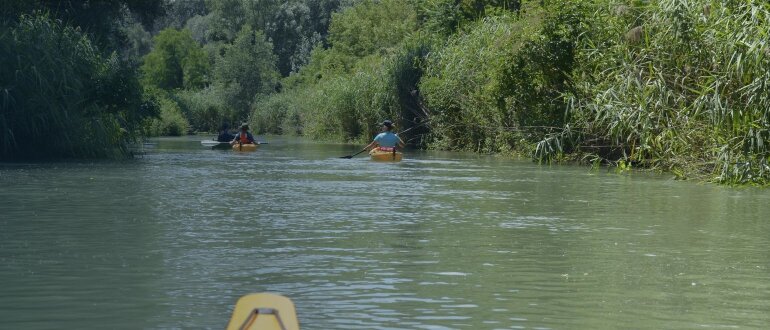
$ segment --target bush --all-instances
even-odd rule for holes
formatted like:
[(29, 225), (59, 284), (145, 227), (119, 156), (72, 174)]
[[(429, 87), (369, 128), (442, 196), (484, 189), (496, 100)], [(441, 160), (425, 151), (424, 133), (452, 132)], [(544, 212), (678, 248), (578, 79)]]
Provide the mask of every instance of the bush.
[(146, 126), (146, 134), (150, 136), (180, 136), (188, 133), (190, 126), (183, 114), (179, 105), (174, 101), (167, 97), (159, 97), (160, 114), (158, 118), (153, 118), (149, 120)]
[(262, 132), (274, 133), (297, 132), (318, 139), (345, 141), (369, 141), (379, 130), (378, 123), (387, 118), (400, 122), (401, 113), (396, 93), (392, 68), (393, 62), (376, 56), (371, 56), (358, 62), (359, 68), (355, 74), (327, 77), (317, 84), (300, 86), (276, 95), (270, 96), (256, 103), (252, 117), (252, 124)]
[(252, 129), (258, 134), (276, 134), (299, 135), (303, 133), (302, 112), (304, 111), (303, 104), (307, 90), (293, 90), (281, 93), (266, 96), (255, 103), (250, 122)]
[(339, 76), (334, 78), (326, 79), (323, 84), (316, 85), (315, 97), (311, 99), (317, 102), (305, 116), (304, 133), (313, 137), (346, 141), (365, 141), (371, 138), (378, 130), (378, 122), (385, 118), (391, 118), (395, 119), (399, 112), (389, 77), (377, 58), (371, 58), (371, 67), (367, 70), (361, 70), (351, 76)]
[(188, 120), (193, 131), (214, 132), (219, 130), (226, 124), (231, 127), (238, 121), (237, 115), (228, 107), (224, 103), (225, 96), (223, 91), (218, 84), (196, 91), (177, 91), (174, 97), (178, 103), (182, 113)]

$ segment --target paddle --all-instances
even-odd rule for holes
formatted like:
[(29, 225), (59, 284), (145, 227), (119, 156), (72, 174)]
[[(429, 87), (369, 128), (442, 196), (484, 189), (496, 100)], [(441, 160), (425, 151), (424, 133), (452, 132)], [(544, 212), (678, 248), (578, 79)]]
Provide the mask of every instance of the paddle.
[[(203, 140), (205, 141), (201, 141), (202, 146), (203, 145), (210, 146), (215, 146), (221, 144), (230, 144), (230, 142), (228, 141), (221, 142), (215, 141), (211, 141)], [(258, 141), (254, 141), (254, 144), (261, 145), (268, 144), (268, 142)], [(238, 142), (239, 144), (241, 143), (239, 142)]]
[(364, 149), (354, 154), (340, 157), (340, 158), (345, 159), (350, 159), (359, 154), (367, 150), (367, 148), (364, 148)]

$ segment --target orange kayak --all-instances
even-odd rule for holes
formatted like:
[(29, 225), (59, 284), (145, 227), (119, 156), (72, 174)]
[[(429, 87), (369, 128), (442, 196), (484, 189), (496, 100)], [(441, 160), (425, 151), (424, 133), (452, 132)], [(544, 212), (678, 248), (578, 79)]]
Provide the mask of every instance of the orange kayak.
[(235, 151), (239, 151), (244, 152), (255, 151), (257, 150), (258, 144), (234, 144), (231, 148)]
[(382, 148), (373, 148), (369, 153), (371, 160), (378, 161), (393, 161), (397, 162), (402, 160), (403, 154), (391, 148), (384, 149)]

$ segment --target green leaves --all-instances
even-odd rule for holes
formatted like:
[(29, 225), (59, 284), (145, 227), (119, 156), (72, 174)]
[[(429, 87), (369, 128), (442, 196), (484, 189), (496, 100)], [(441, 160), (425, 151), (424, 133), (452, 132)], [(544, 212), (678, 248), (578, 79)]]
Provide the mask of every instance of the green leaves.
[(207, 56), (198, 43), (194, 41), (189, 30), (165, 29), (153, 38), (153, 50), (145, 58), (141, 67), (142, 79), (145, 85), (152, 86), (167, 90), (182, 88), (202, 88), (207, 81), (207, 74), (209, 70), (209, 64)]
[[(578, 128), (581, 134), (562, 135), (562, 144), (574, 144), (577, 152), (593, 154), (609, 163), (638, 165), (669, 170), (689, 178), (714, 178), (718, 181), (733, 183), (768, 183), (770, 176), (764, 167), (770, 154), (766, 142), (770, 135), (767, 119), (770, 107), (765, 39), (770, 29), (770, 16), (766, 5), (753, 2), (732, 2), (662, 0), (625, 9), (622, 16), (614, 7), (598, 6), (578, 40), (575, 91), (577, 103), (571, 107), (570, 127)], [(616, 38), (620, 35), (628, 35), (628, 31), (636, 31), (638, 40), (623, 42)], [(549, 144), (546, 138), (541, 145)]]
[(268, 94), (274, 92), (278, 77), (275, 66), (276, 58), (271, 51), (272, 45), (265, 40), (264, 34), (260, 31), (255, 31), (246, 24), (239, 32), (232, 44), (224, 46), (220, 51), (221, 55), (216, 58), (214, 70), (214, 78), (217, 84), (221, 84), (226, 87), (236, 89), (236, 96), (229, 105), (233, 107), (243, 114), (247, 114), (249, 106), (257, 94)]
[[(524, 68), (534, 64), (527, 61), (523, 47), (534, 37), (540, 23), (536, 16), (519, 19), (507, 15), (485, 18), (451, 37), (445, 46), (430, 54), (427, 59), (426, 72), (420, 83), (420, 90), (425, 97), (427, 105), (432, 110), (433, 146), (441, 148), (492, 152), (511, 149), (513, 141), (512, 131), (518, 127), (515, 118), (516, 113), (528, 110), (523, 106), (532, 106), (534, 101), (525, 99), (533, 89), (514, 88), (512, 81), (516, 80), (529, 87), (533, 82), (532, 73), (525, 72)], [(513, 101), (520, 107), (511, 107)], [(519, 69), (509, 69), (515, 66)]]
[(416, 30), (417, 24), (415, 10), (404, 1), (394, 0), (387, 0), (379, 1), (365, 0), (360, 3), (341, 12), (333, 14), (332, 21), (329, 31), (329, 42), (336, 51), (359, 58), (371, 55), (385, 55), (394, 52), (399, 43), (409, 35)]

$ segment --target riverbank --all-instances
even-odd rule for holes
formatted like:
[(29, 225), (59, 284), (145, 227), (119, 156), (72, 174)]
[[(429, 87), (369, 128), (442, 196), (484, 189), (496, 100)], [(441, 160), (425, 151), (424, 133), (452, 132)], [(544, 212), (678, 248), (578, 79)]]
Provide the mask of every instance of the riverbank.
[[(226, 9), (216, 2), (168, 2), (169, 16), (157, 17), (157, 31), (149, 32), (128, 14), (106, 41), (129, 39), (133, 48), (122, 50), (124, 56), (101, 54), (97, 45), (84, 42), (95, 36), (81, 34), (89, 25), (75, 26), (39, 14), (36, 3), (18, 7), (19, 14), (3, 12), (3, 24), (13, 31), (2, 38), (3, 53), (23, 52), (24, 60), (13, 62), (20, 74), (3, 86), (19, 86), (3, 96), (2, 159), (110, 157), (115, 148), (142, 135), (179, 135), (194, 131), (212, 131), (249, 121), (254, 133), (300, 135), (319, 140), (364, 143), (377, 133), (383, 119), (393, 120), (397, 131), (412, 130), (404, 136), (415, 148), (526, 155), (538, 162), (576, 162), (667, 171), (680, 178), (741, 185), (767, 185), (770, 181), (770, 68), (770, 52), (762, 36), (770, 34), (770, 8), (754, 2), (693, 0), (619, 1), (612, 0), (542, 1), (479, 1), (475, 2), (382, 0), (345, 2), (318, 9), (319, 16), (295, 20), (298, 35), (281, 33), (285, 16), (265, 17), (238, 1)], [(62, 76), (51, 70), (54, 56), (31, 56), (35, 37), (66, 40), (67, 59), (83, 70)], [(296, 13), (309, 12), (316, 2), (296, 0)], [(50, 88), (44, 83), (61, 80), (73, 85), (62, 89)], [(265, 1), (263, 10), (279, 10), (280, 2)], [(49, 54), (57, 51), (51, 42), (43, 44)], [(102, 77), (82, 83), (82, 76)], [(76, 98), (61, 91), (78, 90)], [(78, 8), (88, 14), (94, 8)]]
[[(576, 161), (588, 164), (608, 164), (623, 169), (631, 167), (667, 171), (681, 178), (730, 184), (767, 185), (770, 181), (769, 152), (766, 141), (770, 140), (770, 94), (764, 86), (768, 83), (767, 49), (760, 37), (770, 29), (768, 9), (763, 5), (741, 2), (728, 2), (660, 0), (652, 4), (629, 4), (613, 1), (575, 1), (525, 5), (521, 11), (494, 11), (445, 35), (438, 32), (424, 21), (413, 21), (414, 32), (384, 47), (389, 51), (358, 54), (346, 52), (352, 40), (340, 39), (328, 49), (318, 51), (298, 74), (286, 79), (282, 92), (256, 102), (252, 116), (255, 125), (268, 132), (297, 132), (309, 137), (362, 142), (377, 132), (374, 124), (383, 118), (393, 119), (401, 129), (430, 120), (430, 128), (417, 133), (416, 146), (432, 149), (473, 151), (484, 153), (520, 153), (542, 162)], [(390, 7), (363, 6), (345, 11), (335, 18), (342, 22), (357, 22)], [(344, 34), (351, 25), (336, 27), (333, 22), (331, 31)], [(364, 33), (358, 40), (376, 37)]]

